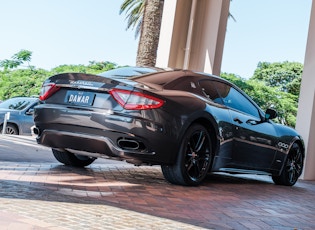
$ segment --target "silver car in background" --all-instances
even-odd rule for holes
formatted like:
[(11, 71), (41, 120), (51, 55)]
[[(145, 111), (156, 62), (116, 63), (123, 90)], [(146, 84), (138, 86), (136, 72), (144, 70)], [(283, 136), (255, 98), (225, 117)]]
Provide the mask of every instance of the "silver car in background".
[(2, 134), (5, 116), (9, 111), (10, 115), (7, 121), (5, 132), (6, 134), (19, 135), (31, 135), (31, 128), (34, 124), (33, 115), (34, 108), (38, 103), (40, 99), (33, 97), (15, 97), (6, 100), (0, 103), (0, 130)]

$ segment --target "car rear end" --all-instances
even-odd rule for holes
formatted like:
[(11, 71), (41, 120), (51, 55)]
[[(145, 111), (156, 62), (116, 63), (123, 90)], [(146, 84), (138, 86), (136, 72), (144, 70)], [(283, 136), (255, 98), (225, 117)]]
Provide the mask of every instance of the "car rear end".
[(137, 87), (137, 83), (127, 79), (119, 80), (102, 76), (76, 73), (68, 73), (53, 76), (45, 81), (42, 88), (40, 98), (40, 105), (35, 107), (34, 120), (35, 124), (34, 133), (38, 135), (37, 143), (53, 148), (93, 157), (111, 157), (123, 159), (135, 164), (157, 164), (170, 163), (174, 158), (168, 153), (177, 151), (176, 140), (176, 132), (171, 131), (173, 124), (167, 121), (172, 120), (163, 108), (166, 99), (158, 96), (153, 92), (158, 89), (153, 89)]

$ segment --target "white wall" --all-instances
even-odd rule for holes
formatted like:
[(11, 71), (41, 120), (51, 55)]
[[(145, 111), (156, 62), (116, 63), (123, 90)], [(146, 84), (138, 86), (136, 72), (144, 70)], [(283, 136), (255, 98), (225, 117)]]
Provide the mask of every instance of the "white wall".
[(306, 153), (305, 166), (304, 171), (302, 175), (302, 179), (309, 180), (315, 180), (315, 4), (313, 0), (312, 3), (311, 15), (308, 36), (302, 79), (298, 110), (296, 128), (301, 135), (304, 139), (306, 148)]

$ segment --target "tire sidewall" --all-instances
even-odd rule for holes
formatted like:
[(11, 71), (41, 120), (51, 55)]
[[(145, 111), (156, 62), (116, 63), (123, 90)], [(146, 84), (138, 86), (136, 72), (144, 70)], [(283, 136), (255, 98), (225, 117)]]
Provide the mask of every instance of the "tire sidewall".
[(210, 160), (208, 163), (206, 170), (208, 173), (212, 163), (212, 159), (213, 157), (211, 153), (212, 153), (212, 145), (210, 137), (208, 131), (204, 126), (198, 124), (194, 124), (189, 127), (184, 135), (182, 140), (181, 143), (180, 148), (177, 159), (177, 163), (178, 171), (180, 171), (181, 176), (182, 175), (183, 179), (187, 185), (198, 185), (203, 181), (206, 176), (206, 172), (201, 178), (200, 176), (197, 180), (193, 180), (189, 175), (186, 169), (185, 165), (186, 155), (188, 144), (189, 140), (190, 142), (190, 137), (196, 132), (201, 130), (205, 132), (206, 134), (207, 140), (209, 143), (209, 148), (210, 157), (209, 155)]
[[(7, 132), (8, 127), (10, 127), (14, 132), (14, 133), (10, 135), (19, 135), (19, 130), (13, 125), (8, 123), (6, 126), (5, 134), (10, 134), (8, 133)], [(2, 134), (3, 127), (3, 123), (0, 127), (1, 132)]]
[[(301, 174), (297, 177), (295, 181), (290, 181), (289, 176), (290, 175), (287, 169), (287, 165), (289, 160), (292, 156), (290, 155), (293, 155), (297, 153), (296, 149), (299, 149), (300, 152), (301, 150), (300, 146), (296, 143), (294, 143), (291, 147), (291, 148), (285, 161), (285, 163), (281, 173), (280, 176), (273, 176), (273, 181), (277, 184), (279, 185), (292, 186), (297, 182), (298, 178)], [(304, 163), (304, 157), (301, 155), (302, 159), (301, 158), (302, 162), (301, 165), (303, 171)]]
[[(296, 143), (294, 143), (291, 148), (289, 152), (288, 156), (286, 160), (286, 164), (284, 165), (287, 165), (287, 161), (293, 156), (290, 155), (294, 155), (297, 154), (296, 148), (297, 150), (298, 148), (300, 152), (301, 152), (300, 146)], [(289, 173), (286, 169), (285, 167), (283, 170), (284, 177), (286, 184), (287, 185), (291, 186), (295, 184), (300, 176), (301, 176), (301, 172), (300, 174), (296, 179), (295, 181), (291, 182), (289, 179)], [(301, 162), (302, 170), (304, 166), (303, 161), (304, 160), (302, 156), (302, 164)], [(299, 153), (301, 154), (303, 153), (301, 153)]]

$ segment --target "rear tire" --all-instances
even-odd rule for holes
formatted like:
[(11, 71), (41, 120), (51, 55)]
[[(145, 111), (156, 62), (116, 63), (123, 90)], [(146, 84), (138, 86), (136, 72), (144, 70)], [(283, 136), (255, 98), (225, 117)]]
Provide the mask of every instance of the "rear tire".
[(205, 127), (199, 124), (193, 124), (186, 132), (181, 143), (180, 149), (178, 154), (176, 163), (173, 165), (162, 165), (161, 168), (164, 176), (166, 180), (173, 184), (191, 186), (196, 186), (200, 184), (206, 176), (212, 163), (213, 156), (212, 155), (212, 146), (210, 136), (208, 132)]
[[(5, 134), (14, 135), (19, 135), (18, 129), (13, 125), (11, 124), (7, 124), (6, 127)], [(3, 125), (1, 125), (0, 128), (1, 129), (1, 133), (2, 133)]]
[(94, 162), (96, 158), (94, 158), (86, 156), (78, 155), (71, 153), (67, 151), (61, 151), (54, 149), (52, 149), (53, 154), (57, 161), (66, 165), (68, 165), (76, 167), (84, 167), (89, 165)]
[(304, 160), (302, 152), (300, 146), (296, 143), (294, 143), (291, 148), (289, 152), (282, 171), (280, 175), (278, 176), (272, 176), (272, 180), (273, 180), (275, 184), (279, 185), (292, 186), (295, 184), (302, 173)]

